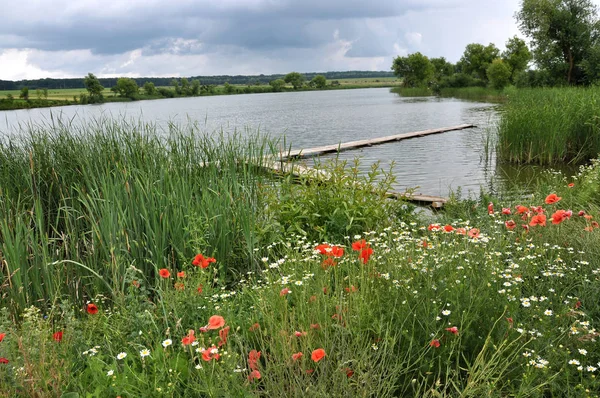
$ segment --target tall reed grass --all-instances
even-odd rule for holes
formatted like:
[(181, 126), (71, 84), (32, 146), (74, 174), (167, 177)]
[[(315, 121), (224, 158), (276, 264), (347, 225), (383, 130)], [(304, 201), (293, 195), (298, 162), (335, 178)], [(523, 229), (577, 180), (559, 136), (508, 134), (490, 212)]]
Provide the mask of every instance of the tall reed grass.
[(525, 89), (517, 90), (511, 95), (502, 113), (498, 128), (499, 136), (498, 154), (502, 160), (515, 163), (534, 163), (542, 165), (550, 165), (563, 162), (579, 163), (597, 156), (600, 151), (600, 88), (545, 88), (541, 89)]
[(64, 295), (78, 303), (98, 293), (113, 295), (126, 290), (127, 273), (136, 269), (134, 279), (157, 280), (160, 268), (178, 269), (199, 251), (220, 259), (218, 266), (230, 278), (255, 266), (253, 253), (261, 233), (259, 186), (263, 179), (249, 164), (249, 159), (259, 163), (272, 147), (269, 141), (256, 135), (243, 140), (239, 135), (229, 139), (222, 134), (214, 136), (204, 134), (193, 124), (183, 127), (172, 125), (165, 132), (150, 124), (102, 119), (80, 125), (53, 120), (50, 124), (22, 126), (19, 132), (0, 141), (0, 269), (2, 276), (0, 303), (16, 311), (33, 304), (43, 308)]

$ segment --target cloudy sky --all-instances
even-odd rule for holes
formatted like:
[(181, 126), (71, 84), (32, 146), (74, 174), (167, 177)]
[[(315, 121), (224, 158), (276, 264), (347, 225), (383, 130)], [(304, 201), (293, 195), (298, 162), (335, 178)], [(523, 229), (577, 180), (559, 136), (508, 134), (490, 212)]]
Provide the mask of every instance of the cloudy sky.
[(394, 56), (419, 51), (430, 56), (443, 56), (453, 62), (457, 61), (468, 43), (494, 43), (501, 49), (508, 38), (519, 33), (513, 16), (520, 5), (518, 0), (171, 0), (0, 0), (2, 19), (0, 26), (0, 79), (18, 79), (52, 77), (81, 77), (91, 71), (99, 76), (185, 76), (227, 74), (247, 74), (357, 70), (389, 70)]

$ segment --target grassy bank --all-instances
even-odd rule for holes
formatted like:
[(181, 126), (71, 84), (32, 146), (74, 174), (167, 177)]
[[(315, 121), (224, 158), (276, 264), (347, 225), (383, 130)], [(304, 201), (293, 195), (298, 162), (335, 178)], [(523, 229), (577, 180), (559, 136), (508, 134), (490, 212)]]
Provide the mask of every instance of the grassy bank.
[(547, 89), (527, 89), (515, 90), (503, 110), (498, 130), (499, 141), (498, 146), (498, 155), (505, 161), (519, 163), (535, 163), (545, 165), (563, 162), (577, 163), (586, 161), (597, 156), (600, 151), (600, 88), (549, 88)]
[(502, 103), (506, 102), (510, 94), (517, 89), (509, 88), (502, 90), (496, 90), (491, 88), (479, 87), (445, 88), (439, 90), (435, 90), (425, 87), (418, 87), (414, 88), (406, 87), (393, 88), (393, 91), (404, 97), (421, 97), (436, 96), (446, 98), (455, 98), (474, 101), (493, 103)]
[(479, 201), (451, 203), (443, 215), (417, 217), (404, 204), (384, 199), (392, 177), (379, 178), (376, 166), (370, 174), (360, 178), (357, 165), (334, 162), (326, 168), (334, 177), (320, 184), (294, 183), (286, 177), (274, 181), (249, 164), (269, 153), (274, 143), (259, 138), (224, 140), (210, 138), (191, 126), (159, 136), (153, 126), (103, 120), (84, 126), (60, 125), (34, 128), (0, 148), (0, 225), (2, 269), (0, 324), (0, 397), (56, 396), (71, 392), (84, 396), (379, 396), (466, 396), (597, 396), (600, 353), (598, 346), (600, 241), (598, 225), (600, 165), (594, 163), (573, 180), (556, 176), (527, 200), (512, 202), (483, 198)]

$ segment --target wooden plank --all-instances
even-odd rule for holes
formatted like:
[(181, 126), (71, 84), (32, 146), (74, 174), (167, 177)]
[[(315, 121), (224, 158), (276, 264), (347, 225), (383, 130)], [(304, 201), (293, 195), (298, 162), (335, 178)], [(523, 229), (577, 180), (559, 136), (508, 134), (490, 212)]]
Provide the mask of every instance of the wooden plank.
[[(318, 170), (309, 167), (291, 163), (263, 159), (262, 163), (255, 165), (265, 170), (276, 174), (291, 175), (296, 178), (306, 178), (314, 180), (319, 180), (323, 181), (331, 178), (331, 174), (324, 170)], [(435, 208), (442, 208), (448, 199), (441, 197), (428, 195), (424, 195), (419, 193), (409, 193), (387, 192), (386, 196), (393, 199), (397, 199), (420, 204), (425, 204)]]
[(281, 153), (280, 159), (303, 158), (313, 157), (321, 154), (346, 151), (347, 150), (376, 145), (418, 137), (471, 128), (477, 127), (468, 123), (456, 126), (399, 134), (371, 139), (348, 142), (335, 145), (328, 145), (299, 150), (295, 150)]

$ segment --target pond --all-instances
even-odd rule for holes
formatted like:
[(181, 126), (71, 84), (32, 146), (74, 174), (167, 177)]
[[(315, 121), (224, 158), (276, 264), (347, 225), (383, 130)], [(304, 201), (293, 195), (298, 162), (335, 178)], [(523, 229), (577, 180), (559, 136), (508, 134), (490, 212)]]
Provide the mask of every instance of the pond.
[(298, 92), (185, 98), (11, 111), (0, 112), (0, 134), (15, 134), (20, 124), (48, 122), (57, 117), (79, 122), (104, 116), (132, 119), (155, 123), (166, 130), (169, 123), (184, 125), (191, 121), (199, 123), (206, 132), (217, 134), (222, 130), (227, 133), (237, 132), (243, 134), (259, 131), (274, 137), (285, 137), (286, 144), (298, 149), (462, 124), (475, 124), (476, 128), (450, 132), (344, 152), (339, 157), (350, 160), (360, 156), (362, 169), (367, 170), (373, 162), (379, 161), (385, 170), (394, 162), (394, 173), (397, 178), (397, 191), (418, 186), (416, 191), (424, 194), (447, 196), (451, 190), (461, 189), (464, 194), (478, 194), (481, 186), (488, 188), (493, 184), (513, 181), (514, 169), (497, 166), (492, 149), (486, 143), (495, 139), (494, 125), (498, 118), (498, 105), (435, 97), (417, 98), (402, 97), (385, 88)]

